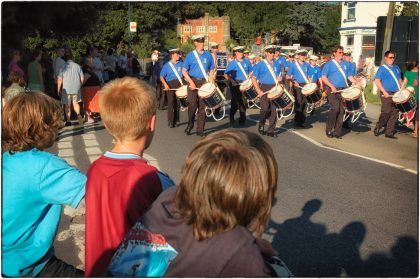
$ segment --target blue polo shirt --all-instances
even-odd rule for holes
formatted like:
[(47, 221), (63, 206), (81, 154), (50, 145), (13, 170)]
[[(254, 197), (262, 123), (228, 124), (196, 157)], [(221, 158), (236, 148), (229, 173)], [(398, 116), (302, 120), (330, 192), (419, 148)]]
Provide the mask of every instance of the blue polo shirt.
[(381, 82), (384, 88), (389, 94), (393, 94), (398, 91), (399, 91), (398, 86), (395, 80), (392, 76), (390, 72), (391, 69), (394, 74), (394, 75), (398, 82), (400, 81), (401, 77), (401, 72), (398, 66), (394, 64), (391, 66), (384, 64), (378, 68), (378, 70), (375, 76), (375, 79), (379, 79)]
[(308, 72), (308, 76), (313, 79), (312, 80), (313, 82), (317, 82), (321, 77), (321, 69), (317, 65), (313, 66), (309, 65)]
[[(276, 82), (276, 80), (273, 80), (273, 77), (267, 67), (263, 60), (253, 66), (255, 67), (253, 69), (253, 74), (259, 82), (260, 84), (269, 85), (274, 85)], [(281, 65), (275, 61), (271, 63), (276, 79), (281, 73)]]
[(298, 68), (295, 61), (295, 63), (291, 64), (290, 68), (287, 75), (292, 77), (293, 80), (299, 83), (307, 83), (308, 78), (308, 70), (310, 66), (309, 63), (305, 62), (302, 63), (302, 64), (298, 62), (301, 68), (304, 75), (306, 75), (307, 81), (305, 78), (301, 73)]
[[(160, 73), (160, 77), (163, 77), (167, 83), (168, 82), (175, 80), (179, 80), (178, 79), (169, 63), (173, 63), (170, 61), (163, 65), (161, 72)], [(182, 71), (183, 63), (182, 61), (178, 61), (174, 66), (178, 74), (181, 79), (183, 78)]]
[(235, 60), (229, 63), (225, 71), (226, 74), (229, 74), (232, 79), (239, 82), (243, 81), (247, 79), (240, 68), (238, 64), (241, 64), (245, 72), (248, 76), (249, 78), (249, 75), (252, 71), (252, 66), (248, 59), (242, 59), (242, 61)]
[[(183, 68), (185, 68), (190, 76), (196, 78), (205, 78), (201, 70), (197, 60), (193, 52), (197, 50), (189, 52), (186, 57), (184, 63)], [(203, 67), (207, 75), (208, 75), (211, 69), (212, 71), (215, 67), (213, 58), (210, 52), (206, 51), (204, 51), (201, 55), (199, 51), (197, 51), (199, 58), (201, 61), (203, 65)]]
[(350, 72), (350, 66), (348, 62), (343, 60), (337, 63), (339, 63), (346, 77), (347, 78), (344, 78), (340, 71), (332, 60), (331, 60), (324, 64), (321, 74), (322, 76), (326, 76), (331, 83), (337, 88), (343, 88), (347, 87), (346, 83), (346, 79), (350, 76), (352, 76)]

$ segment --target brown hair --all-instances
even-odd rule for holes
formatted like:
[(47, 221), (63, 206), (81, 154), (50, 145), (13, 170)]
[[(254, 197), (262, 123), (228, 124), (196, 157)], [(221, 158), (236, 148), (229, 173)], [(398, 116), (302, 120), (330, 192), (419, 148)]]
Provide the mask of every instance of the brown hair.
[(102, 119), (107, 129), (112, 135), (116, 139), (120, 141), (130, 140), (134, 140), (144, 135), (146, 131), (146, 126), (151, 117), (156, 113), (156, 102), (152, 87), (145, 82), (136, 78), (126, 77), (108, 83), (101, 91), (99, 97), (99, 106)]
[(199, 240), (207, 239), (219, 233), (230, 230), (239, 225), (244, 227), (261, 237), (271, 212), (272, 200), (277, 187), (278, 169), (271, 147), (258, 135), (244, 130), (236, 130), (228, 129), (211, 134), (197, 143), (188, 156), (183, 167), (181, 181), (176, 193), (175, 200), (176, 206), (181, 215), (186, 219), (188, 224), (192, 224), (194, 229), (194, 236)]
[(2, 148), (11, 153), (28, 150), (35, 148), (41, 150), (51, 146), (55, 141), (58, 129), (62, 126), (63, 122), (61, 116), (61, 110), (60, 103), (52, 98), (43, 93), (31, 92), (20, 94), (10, 99), (6, 104), (2, 112)]

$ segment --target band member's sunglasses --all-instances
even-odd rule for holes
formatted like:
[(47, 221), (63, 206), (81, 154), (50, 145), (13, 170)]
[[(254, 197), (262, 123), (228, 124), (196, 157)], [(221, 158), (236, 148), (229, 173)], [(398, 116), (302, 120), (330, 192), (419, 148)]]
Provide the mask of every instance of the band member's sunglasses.
[(391, 59), (395, 59), (395, 56), (390, 56), (387, 58)]
[(204, 39), (198, 39), (194, 41), (202, 43), (204, 42)]
[(274, 54), (275, 52), (275, 50), (268, 50), (267, 52), (271, 54)]

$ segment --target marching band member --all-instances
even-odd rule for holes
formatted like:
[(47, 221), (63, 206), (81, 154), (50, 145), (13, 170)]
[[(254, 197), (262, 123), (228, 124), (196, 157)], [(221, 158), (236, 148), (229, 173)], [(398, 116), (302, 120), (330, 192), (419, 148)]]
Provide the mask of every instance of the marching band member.
[(317, 65), (318, 57), (319, 56), (314, 55), (310, 55), (309, 60), (310, 67), (309, 67), (308, 71), (308, 75), (310, 79), (311, 82), (317, 83), (319, 87), (321, 90), (322, 91), (324, 90), (321, 73), (321, 68)]
[(294, 127), (299, 129), (302, 128), (309, 128), (304, 125), (306, 118), (305, 112), (306, 104), (306, 100), (302, 93), (302, 87), (311, 82), (308, 80), (308, 72), (310, 65), (305, 61), (307, 53), (306, 50), (299, 50), (296, 52), (298, 59), (291, 65), (287, 74), (287, 79), (291, 79), (293, 83), (293, 87), (292, 88), (295, 99), (295, 108), (294, 123)]
[(399, 112), (397, 108), (396, 108), (392, 99), (393, 95), (400, 90), (400, 86), (402, 83), (401, 76), (401, 72), (398, 66), (394, 64), (396, 53), (393, 51), (387, 50), (384, 55), (385, 59), (385, 63), (379, 67), (377, 72), (375, 76), (375, 83), (381, 93), (381, 112), (378, 121), (374, 130), (374, 135), (379, 137), (381, 128), (385, 126), (385, 137), (393, 139), (397, 139), (394, 134), (395, 127), (398, 117)]
[(294, 58), (294, 53), (293, 55), (290, 51), (288, 54), (288, 57), (284, 63), (284, 82), (283, 80), (286, 90), (290, 91), (291, 87), (292, 87), (292, 83), (290, 79), (290, 78), (287, 77), (287, 74), (290, 69), (291, 65), (293, 64), (295, 59)]
[(196, 111), (198, 106), (197, 119), (197, 125), (196, 132), (197, 136), (204, 137), (204, 128), (206, 115), (205, 114), (205, 104), (203, 100), (198, 97), (198, 89), (209, 80), (210, 81), (214, 81), (214, 71), (215, 67), (213, 58), (210, 52), (204, 50), (204, 45), (205, 35), (194, 35), (192, 38), (196, 49), (188, 53), (185, 59), (182, 71), (184, 78), (189, 83), (188, 94), (188, 124), (185, 130), (186, 135), (190, 135), (194, 125)]
[(168, 105), (168, 125), (170, 128), (174, 128), (179, 117), (179, 110), (180, 104), (175, 94), (175, 90), (183, 85), (182, 76), (183, 78), (182, 72), (183, 62), (179, 60), (181, 56), (181, 52), (179, 48), (175, 48), (168, 51), (170, 56), (171, 60), (164, 65), (160, 73), (160, 79), (164, 87), (164, 89), (167, 95)]
[[(317, 65), (318, 57), (319, 56), (314, 55), (310, 55), (309, 60), (310, 68), (309, 66), (308, 72), (308, 76), (311, 82), (316, 83), (317, 83), (319, 89), (323, 92), (324, 92), (324, 86), (323, 85), (321, 73), (321, 68)], [(313, 108), (312, 112), (311, 110), (311, 115), (315, 113), (314, 112), (316, 108)], [(323, 97), (324, 95), (324, 93), (323, 93)]]
[[(281, 73), (281, 65), (273, 61), (276, 46), (272, 45), (267, 45), (264, 49), (266, 59), (261, 61), (253, 67), (253, 72), (252, 81), (257, 92), (260, 98), (260, 103), (261, 107), (260, 114), (260, 119), (258, 128), (258, 132), (262, 135), (266, 134), (272, 137), (276, 137), (274, 131), (276, 123), (277, 118), (277, 114), (276, 107), (268, 98), (267, 94), (264, 94), (264, 92), (268, 91), (277, 85), (278, 82), (282, 80)], [(264, 127), (264, 126), (267, 119), (269, 120), (269, 125), (266, 133)]]
[[(347, 52), (349, 51), (343, 53), (343, 61), (345, 61), (348, 63), (349, 67), (350, 76), (356, 77), (357, 73), (356, 64), (351, 61), (351, 52)], [(351, 127), (349, 123), (350, 122), (350, 118), (347, 118), (346, 121), (343, 122), (343, 128), (350, 129), (351, 129)]]
[(230, 124), (234, 124), (234, 116), (238, 108), (240, 112), (239, 125), (245, 125), (246, 117), (246, 103), (243, 95), (239, 89), (239, 85), (246, 80), (252, 75), (252, 66), (249, 60), (245, 59), (243, 53), (246, 47), (242, 46), (238, 46), (233, 48), (234, 55), (236, 58), (235, 60), (228, 64), (224, 76), (229, 82), (230, 89), (232, 100), (231, 98), (230, 120)]
[(341, 135), (343, 122), (344, 108), (341, 103), (341, 91), (349, 86), (347, 79), (354, 83), (356, 82), (350, 72), (349, 64), (345, 61), (343, 61), (343, 46), (338, 46), (333, 49), (333, 58), (324, 65), (321, 73), (322, 75), (322, 80), (326, 86), (327, 93), (327, 97), (330, 107), (326, 124), (326, 135), (331, 138), (334, 137), (341, 139)]

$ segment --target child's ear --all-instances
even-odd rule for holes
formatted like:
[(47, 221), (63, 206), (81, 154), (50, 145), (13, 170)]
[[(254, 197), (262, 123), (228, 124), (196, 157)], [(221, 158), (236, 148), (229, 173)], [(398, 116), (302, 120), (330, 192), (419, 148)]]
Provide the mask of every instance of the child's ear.
[(154, 132), (155, 128), (156, 115), (152, 115), (152, 116), (149, 120), (147, 125), (150, 130), (150, 132)]

